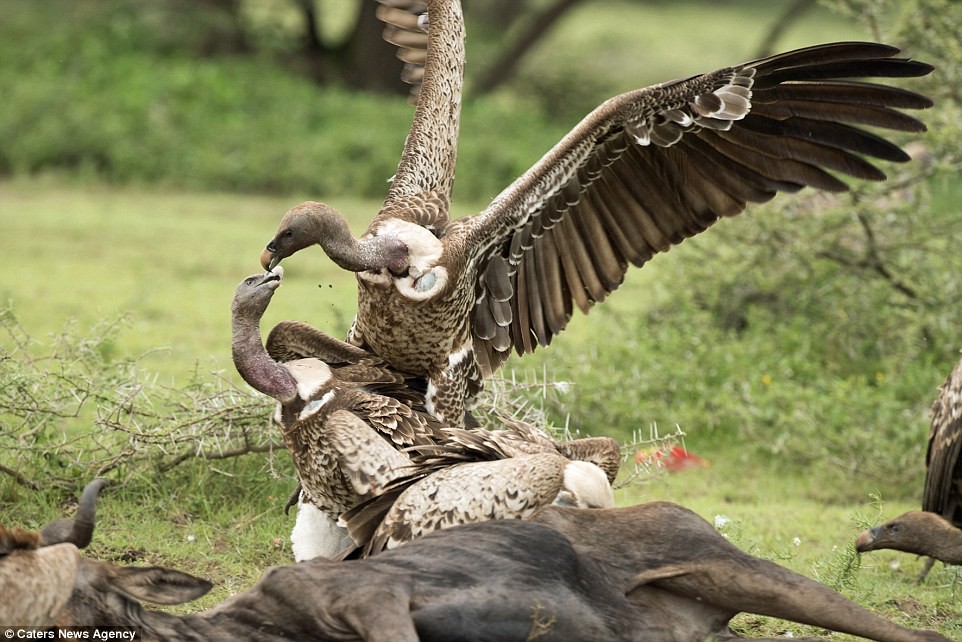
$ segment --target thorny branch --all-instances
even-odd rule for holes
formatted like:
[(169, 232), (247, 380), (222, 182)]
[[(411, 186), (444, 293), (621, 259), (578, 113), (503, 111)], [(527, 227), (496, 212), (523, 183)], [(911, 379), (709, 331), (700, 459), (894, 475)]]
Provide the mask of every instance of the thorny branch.
[[(67, 337), (57, 342), (53, 355), (36, 357), (28, 353), (29, 340), (18, 343), (16, 356), (0, 352), (0, 396), (0, 473), (33, 490), (40, 486), (23, 472), (32, 470), (44, 475), (44, 485), (73, 486), (78, 478), (108, 475), (126, 478), (145, 470), (166, 473), (190, 460), (223, 460), (250, 454), (284, 450), (284, 445), (269, 419), (273, 401), (249, 389), (240, 388), (220, 376), (199, 377), (184, 389), (144, 384), (135, 363), (106, 364), (96, 351), (100, 336), (88, 341), (72, 341)], [(570, 383), (549, 381), (546, 371), (541, 378), (520, 380), (500, 378), (490, 380), (475, 412), (482, 424), (495, 429), (512, 419), (543, 427), (553, 438), (564, 440), (581, 436), (566, 423), (562, 428), (552, 427), (546, 408), (568, 390)], [(681, 432), (661, 437), (655, 436), (625, 446), (626, 462), (640, 446), (668, 449), (679, 440)], [(651, 477), (657, 470), (635, 465), (622, 485)], [(89, 429), (77, 430), (87, 420)], [(68, 418), (73, 426), (63, 427)]]
[(39, 490), (40, 486), (26, 478), (17, 471), (1, 464), (0, 465), (0, 472), (10, 476), (19, 484), (33, 490)]
[(45, 349), (23, 332), (11, 309), (0, 310), (0, 321), (9, 339), (0, 345), (0, 472), (32, 490), (40, 486), (26, 471), (44, 475), (43, 485), (72, 486), (78, 476), (85, 478), (110, 473), (124, 477), (141, 470), (165, 472), (192, 458), (221, 459), (282, 448), (269, 424), (270, 400), (247, 389), (241, 389), (222, 379), (199, 380), (182, 389), (143, 385), (137, 361), (112, 363), (105, 360), (99, 349), (119, 328), (120, 323), (102, 324), (87, 337), (79, 338), (66, 331)]

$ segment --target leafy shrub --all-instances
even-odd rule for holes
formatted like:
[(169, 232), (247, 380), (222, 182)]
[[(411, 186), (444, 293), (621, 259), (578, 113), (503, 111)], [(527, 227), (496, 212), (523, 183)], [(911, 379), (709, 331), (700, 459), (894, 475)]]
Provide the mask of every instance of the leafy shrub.
[[(388, 179), (394, 174), (414, 109), (396, 97), (361, 95), (337, 88), (321, 88), (302, 77), (282, 71), (268, 59), (251, 56), (200, 59), (187, 48), (173, 49), (147, 28), (154, 19), (128, 15), (132, 9), (119, 2), (114, 13), (87, 11), (71, 4), (43, 3), (11, 11), (13, 21), (0, 27), (0, 82), (5, 88), (5, 108), (0, 115), (0, 173), (27, 174), (58, 171), (120, 183), (158, 183), (183, 188), (381, 198), (386, 192)], [(500, 137), (478, 136), (465, 140), (461, 150), (462, 171), (457, 180), (458, 197), (470, 201), (490, 199), (540, 156), (564, 133), (564, 129), (544, 124), (540, 111), (503, 99), (466, 106), (464, 118), (474, 132), (499, 131)], [(65, 20), (51, 8), (60, 7), (74, 24), (74, 29), (45, 29), (45, 25)], [(509, 149), (497, 141), (514, 140)]]

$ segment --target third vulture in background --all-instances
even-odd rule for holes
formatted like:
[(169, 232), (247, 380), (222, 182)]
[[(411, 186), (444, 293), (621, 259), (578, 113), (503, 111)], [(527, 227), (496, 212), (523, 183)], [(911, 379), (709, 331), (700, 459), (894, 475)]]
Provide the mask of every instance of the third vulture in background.
[[(462, 421), (464, 405), (480, 390), (483, 378), (501, 366), (512, 348), (521, 355), (547, 344), (566, 327), (575, 306), (585, 313), (620, 285), (630, 263), (638, 266), (725, 217), (739, 214), (749, 203), (769, 201), (778, 191), (795, 192), (806, 186), (838, 193), (848, 188), (835, 174), (880, 181), (886, 176), (865, 157), (900, 163), (910, 159), (898, 146), (858, 126), (910, 132), (924, 132), (924, 124), (898, 110), (931, 107), (928, 98), (899, 88), (852, 79), (925, 76), (932, 66), (896, 56), (899, 49), (881, 44), (850, 42), (818, 45), (622, 94), (601, 104), (479, 214), (449, 221), (449, 207), (458, 139), (464, 55), (462, 14), (457, 0), (430, 0), (425, 21), (396, 8), (381, 8), (381, 18), (395, 26), (389, 38), (402, 45), (402, 58), (425, 61), (414, 120), (386, 200), (361, 239), (354, 239), (343, 217), (328, 205), (308, 201), (289, 210), (260, 258), (266, 270), (301, 249), (318, 243), (335, 263), (358, 274), (358, 310), (348, 340), (375, 353), (398, 369), (428, 378), (427, 409), (452, 426)], [(428, 23), (427, 38), (417, 30)]]
[(940, 394), (933, 405), (926, 462), (927, 468), (923, 494), (922, 511), (911, 511), (864, 532), (857, 538), (856, 549), (860, 552), (882, 549), (893, 549), (929, 557), (917, 580), (923, 580), (936, 560), (951, 564), (962, 564), (962, 366), (961, 360), (942, 385)]

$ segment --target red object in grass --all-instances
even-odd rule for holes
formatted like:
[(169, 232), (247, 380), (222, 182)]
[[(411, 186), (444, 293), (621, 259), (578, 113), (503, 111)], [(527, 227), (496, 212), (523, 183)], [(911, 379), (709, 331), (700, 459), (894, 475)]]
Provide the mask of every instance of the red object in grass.
[(680, 445), (673, 445), (669, 451), (665, 452), (659, 449), (649, 450), (639, 450), (634, 457), (639, 464), (646, 464), (664, 467), (670, 472), (678, 472), (695, 467), (709, 467), (710, 463), (700, 457), (689, 452)]

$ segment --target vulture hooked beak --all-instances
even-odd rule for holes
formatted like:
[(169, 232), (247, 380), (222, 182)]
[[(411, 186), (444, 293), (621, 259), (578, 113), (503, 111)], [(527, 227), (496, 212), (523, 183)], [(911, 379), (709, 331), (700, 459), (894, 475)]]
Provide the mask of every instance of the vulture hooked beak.
[(261, 266), (269, 273), (278, 265), (281, 259), (277, 256), (277, 252), (275, 246), (273, 238), (261, 253), (259, 258)]
[(865, 552), (874, 540), (874, 534), (871, 529), (863, 532), (857, 538), (855, 545), (856, 551), (860, 553)]

